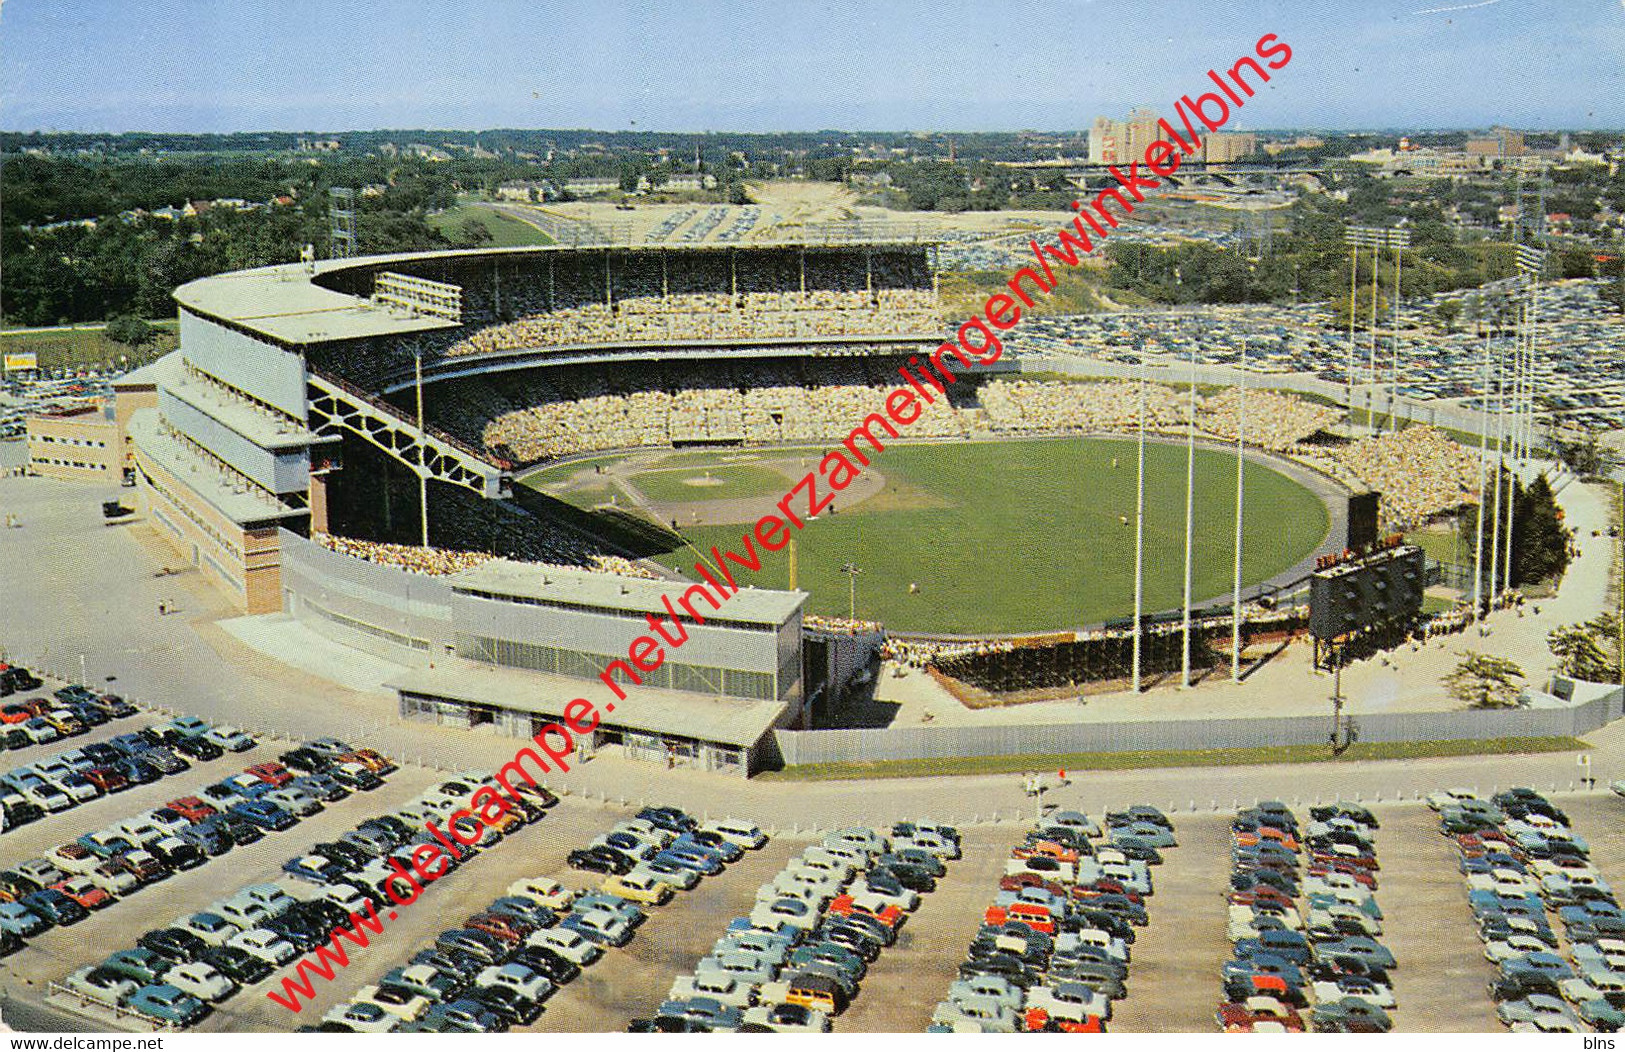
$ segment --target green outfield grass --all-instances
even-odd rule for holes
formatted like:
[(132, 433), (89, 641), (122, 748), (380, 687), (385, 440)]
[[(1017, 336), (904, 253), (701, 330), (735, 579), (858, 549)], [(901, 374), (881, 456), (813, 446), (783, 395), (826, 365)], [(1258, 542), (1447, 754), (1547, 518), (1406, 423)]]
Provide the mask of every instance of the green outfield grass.
[(74, 328), (35, 332), (0, 332), (0, 352), (13, 353), (37, 352), (39, 365), (41, 369), (126, 366), (134, 367), (155, 359), (174, 349), (178, 342), (178, 323), (174, 318), (148, 322), (156, 331), (155, 339), (141, 348), (133, 349), (108, 338), (102, 328)]
[(784, 474), (759, 465), (741, 464), (709, 467), (686, 467), (659, 469), (635, 474), (629, 481), (652, 502), (664, 504), (697, 501), (769, 497), (776, 500), (792, 483)]
[(553, 244), (553, 239), (543, 231), (527, 223), (497, 211), (472, 205), (458, 205), (427, 218), (429, 224), (455, 242), (459, 240), (462, 225), (470, 219), (478, 219), (492, 235), (490, 247), (510, 247)]
[[(857, 614), (900, 630), (960, 633), (1033, 631), (1094, 623), (1132, 613), (1135, 479), (1135, 443), (1115, 438), (892, 446), (873, 463), (886, 479), (885, 491), (847, 511), (840, 503), (798, 535), (799, 587), (810, 592), (809, 611), (844, 616), (848, 609), (848, 577), (839, 570), (847, 561), (859, 566)], [(1249, 462), (1246, 474), (1248, 511), (1243, 560), (1245, 582), (1258, 582), (1290, 567), (1319, 544), (1330, 526), (1325, 506), (1315, 494), (1276, 472)], [(1151, 443), (1147, 452), (1145, 610), (1175, 608), (1182, 599), (1185, 451), (1182, 445)], [(1194, 594), (1199, 601), (1228, 592), (1232, 579), (1235, 461), (1225, 453), (1198, 451)], [(687, 540), (702, 553), (714, 544), (739, 550), (742, 525), (684, 529)], [(772, 588), (788, 587), (788, 552), (769, 554), (749, 583)], [(663, 558), (674, 566), (691, 567), (696, 553), (684, 548)], [(764, 496), (764, 512), (775, 502)]]

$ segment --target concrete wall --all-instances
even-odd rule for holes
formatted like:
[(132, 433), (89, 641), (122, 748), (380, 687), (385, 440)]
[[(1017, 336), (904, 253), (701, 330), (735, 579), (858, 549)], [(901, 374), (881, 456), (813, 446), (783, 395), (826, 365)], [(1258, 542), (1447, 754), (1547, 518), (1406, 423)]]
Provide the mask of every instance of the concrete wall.
[(283, 494), (304, 492), (309, 486), (308, 460), (303, 451), (277, 453), (263, 448), (217, 420), (163, 390), (158, 396), (159, 411), (170, 424), (239, 472), (272, 493)]
[(394, 661), (418, 665), (446, 655), (455, 643), (451, 617), (451, 589), (444, 579), (409, 572), (336, 553), (287, 530), (282, 530), (282, 608), (326, 636)]
[[(1182, 750), (1325, 744), (1330, 732), (1330, 714), (1286, 718), (1115, 722), (979, 727), (922, 727), (813, 731), (774, 731), (784, 765), (1002, 755)], [(1376, 714), (1353, 717), (1358, 742), (1474, 740), (1503, 737), (1575, 736), (1587, 733), (1622, 716), (1622, 693), (1617, 690), (1586, 703), (1564, 708)]]
[(181, 350), (186, 360), (205, 373), (280, 409), (301, 421), (307, 420), (305, 368), (301, 357), (189, 312), (183, 308), (180, 313)]

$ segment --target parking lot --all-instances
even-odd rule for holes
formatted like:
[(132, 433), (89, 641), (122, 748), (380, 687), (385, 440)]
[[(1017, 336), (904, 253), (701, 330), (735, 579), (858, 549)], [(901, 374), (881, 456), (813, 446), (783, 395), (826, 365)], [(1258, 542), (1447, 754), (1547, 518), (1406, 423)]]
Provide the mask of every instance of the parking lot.
[[(1420, 1033), (1500, 1031), (1485, 987), (1495, 972), (1483, 958), (1452, 847), (1438, 832), (1438, 815), (1418, 803), (1377, 805), (1383, 938), (1397, 956), (1395, 1030)], [(330, 982), (317, 981), (316, 997), (297, 1016), (264, 996), (280, 987), (287, 968), (225, 1002), (198, 1029), (205, 1031), (284, 1031), (309, 1024), (479, 910), (520, 877), (551, 877), (570, 887), (594, 888), (602, 877), (568, 868), (564, 857), (635, 810), (567, 797), (545, 817), (436, 883), (400, 914)], [(1173, 814), (1180, 843), (1155, 870), (1156, 894), (1148, 901), (1150, 924), (1137, 930), (1126, 998), (1115, 1005), (1110, 1028), (1118, 1032), (1211, 1032), (1221, 965), (1231, 950), (1224, 930), (1230, 814)], [(295, 827), (165, 880), (72, 926), (43, 933), (1, 966), (15, 993), (43, 1000), (47, 984), (251, 882), (280, 881), (280, 863), (318, 841), (334, 839), (363, 818), (396, 808), (446, 776), (432, 769), (405, 765), (379, 790), (354, 795)], [(554, 995), (531, 1031), (616, 1032), (659, 1007), (675, 977), (692, 969), (733, 917), (749, 911), (757, 889), (812, 837), (784, 834), (652, 913), (630, 945), (615, 949)], [(947, 991), (1025, 825), (1007, 822), (964, 829), (963, 853), (869, 972), (853, 1005), (835, 1021), (836, 1032), (920, 1032)], [(63, 811), (4, 834), (2, 866), (12, 865), (95, 828), (184, 794), (280, 751), (284, 743), (265, 743), (252, 751), (194, 765), (191, 771)], [(1625, 801), (1605, 794), (1564, 794), (1556, 798), (1591, 845), (1596, 865), (1615, 884), (1625, 880)], [(144, 716), (111, 724), (40, 754), (112, 736), (152, 722)]]

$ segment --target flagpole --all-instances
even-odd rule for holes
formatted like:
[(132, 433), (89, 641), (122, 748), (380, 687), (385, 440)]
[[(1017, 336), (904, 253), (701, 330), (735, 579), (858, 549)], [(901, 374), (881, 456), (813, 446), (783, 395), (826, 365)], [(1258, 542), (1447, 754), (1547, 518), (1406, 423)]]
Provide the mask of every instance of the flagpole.
[(1491, 370), (1490, 337), (1486, 330), (1484, 349), (1480, 420), (1481, 430), (1479, 476), (1479, 502), (1476, 527), (1472, 620), (1476, 623), (1483, 617), (1483, 561), (1485, 512), (1488, 502), (1485, 487), (1485, 478), (1487, 471), (1487, 448)]
[(1492, 548), (1490, 567), (1489, 593), (1492, 604), (1499, 592), (1498, 579), (1500, 560), (1501, 490), (1500, 477), (1504, 464), (1503, 451), (1504, 429), (1504, 372), (1501, 361), (1495, 361), (1496, 389), (1496, 436), (1497, 464), (1492, 481), (1494, 488), (1494, 513), (1491, 536)]
[(1196, 403), (1196, 354), (1193, 348), (1191, 355), (1191, 366), (1187, 447), (1187, 461), (1183, 605), (1183, 646), (1181, 687), (1191, 687), (1191, 624), (1194, 509), (1194, 467), (1197, 401)]
[(1244, 334), (1241, 353), (1241, 375), (1237, 401), (1238, 421), (1236, 444), (1237, 469), (1236, 474), (1235, 537), (1232, 601), (1233, 626), (1231, 652), (1233, 682), (1240, 682), (1241, 676), (1242, 543), (1243, 527), (1245, 396), (1247, 387), (1246, 364), (1246, 338)]
[(1146, 433), (1146, 386), (1145, 363), (1142, 353), (1139, 373), (1136, 519), (1135, 554), (1134, 617), (1132, 690), (1137, 694), (1141, 692), (1142, 682), (1143, 543), (1144, 537), (1144, 476)]

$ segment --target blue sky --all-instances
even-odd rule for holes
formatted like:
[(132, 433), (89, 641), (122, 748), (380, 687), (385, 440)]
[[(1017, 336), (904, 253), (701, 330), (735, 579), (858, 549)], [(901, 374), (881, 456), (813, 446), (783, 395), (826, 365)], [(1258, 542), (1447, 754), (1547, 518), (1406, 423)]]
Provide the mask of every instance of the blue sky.
[(1459, 127), (1506, 123), (1523, 127), (1625, 128), (1625, 0), (1041, 0), (884, 0), (813, 2), (749, 0), (600, 0), (568, 5), (532, 0), (427, 3), (422, 0), (6, 0), (0, 8), (0, 126), (7, 130), (190, 131), (533, 127), (669, 130), (958, 129), (1085, 128), (1096, 113), (1120, 114), (1135, 103), (1163, 107), (1202, 84), (1208, 66), (1228, 65), (1270, 31), (1293, 45), (1294, 61), (1240, 116), (1240, 127)]

